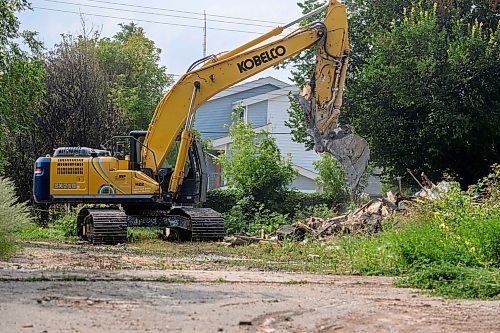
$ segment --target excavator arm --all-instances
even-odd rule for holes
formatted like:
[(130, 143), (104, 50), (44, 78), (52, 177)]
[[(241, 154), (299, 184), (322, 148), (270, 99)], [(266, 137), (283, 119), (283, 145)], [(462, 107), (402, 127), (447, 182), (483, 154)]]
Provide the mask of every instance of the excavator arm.
[(314, 45), (318, 46), (315, 75), (307, 92), (300, 102), (305, 105), (306, 120), (312, 124), (313, 132), (319, 152), (326, 147), (324, 140), (331, 136), (336, 127), (341, 103), (349, 53), (348, 29), (345, 5), (336, 0), (331, 0), (327, 4), (311, 14), (327, 10), (327, 14), (323, 22), (317, 22), (299, 29), (285, 37), (260, 45), (271, 38), (280, 35), (285, 28), (298, 22), (299, 20), (283, 27), (277, 27), (268, 33), (229, 52), (216, 56), (209, 57), (196, 63), (177, 82), (159, 103), (149, 126), (141, 153), (143, 166), (157, 173), (168, 153), (181, 133), (181, 139), (175, 167), (169, 185), (169, 192), (176, 194), (182, 182), (188, 151), (193, 139), (193, 127), (197, 109), (205, 102), (218, 93), (231, 86), (281, 62)]

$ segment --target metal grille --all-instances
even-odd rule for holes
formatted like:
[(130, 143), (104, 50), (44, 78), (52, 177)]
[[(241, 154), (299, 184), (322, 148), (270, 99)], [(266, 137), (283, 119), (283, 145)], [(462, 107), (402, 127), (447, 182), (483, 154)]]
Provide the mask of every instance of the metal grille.
[(59, 159), (57, 163), (57, 174), (60, 175), (83, 175), (84, 171), (83, 162), (85, 160), (78, 158), (70, 158), (66, 159)]

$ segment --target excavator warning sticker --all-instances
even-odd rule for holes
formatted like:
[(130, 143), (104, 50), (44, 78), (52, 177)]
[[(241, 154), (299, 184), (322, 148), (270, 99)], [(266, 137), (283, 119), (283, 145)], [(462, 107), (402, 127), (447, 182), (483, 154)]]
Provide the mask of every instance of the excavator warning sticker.
[(268, 51), (263, 52), (260, 54), (244, 60), (237, 64), (240, 73), (242, 73), (260, 66), (264, 63), (266, 63), (275, 59), (282, 57), (286, 54), (287, 50), (284, 46), (278, 46)]

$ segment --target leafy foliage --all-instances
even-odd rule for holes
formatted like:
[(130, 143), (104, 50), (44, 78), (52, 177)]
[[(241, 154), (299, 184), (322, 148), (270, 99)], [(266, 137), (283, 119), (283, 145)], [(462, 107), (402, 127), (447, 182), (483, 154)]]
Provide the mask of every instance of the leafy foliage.
[(228, 187), (232, 188), (236, 191), (239, 198), (250, 197), (272, 210), (279, 207), (288, 191), (287, 187), (297, 176), (297, 172), (293, 167), (290, 158), (284, 159), (281, 155), (274, 138), (267, 132), (256, 133), (250, 125), (234, 117), (234, 122), (229, 128), (229, 134), (232, 139), (228, 154), (222, 154), (216, 161), (222, 165), (222, 176), (227, 182)]
[[(346, 84), (346, 95), (341, 122), (352, 124), (360, 134), (369, 140), (374, 161), (392, 176), (405, 174), (407, 168), (426, 172), (430, 177), (439, 178), (445, 170), (455, 176), (464, 185), (470, 184), (486, 174), (489, 166), (498, 160), (498, 150), (495, 143), (498, 139), (499, 110), (498, 87), (500, 73), (498, 2), (483, 0), (439, 1), (429, 0), (420, 2), (420, 6), (414, 6), (414, 1), (393, 1), (347, 0), (351, 46), (350, 74)], [(303, 53), (286, 64), (295, 66), (291, 79), (300, 86), (307, 82), (314, 66), (314, 53)], [(289, 125), (293, 131), (294, 140), (305, 144), (311, 150), (311, 139), (306, 135), (303, 114), (297, 104), (292, 101)], [(306, 12), (318, 7), (320, 0), (305, 0), (298, 4)]]
[(125, 115), (128, 129), (139, 129), (146, 130), (152, 117), (156, 106), (164, 94), (166, 87), (172, 83), (172, 78), (167, 75), (165, 67), (159, 66), (160, 54), (161, 50), (155, 47), (154, 42), (146, 37), (143, 28), (133, 23), (128, 24), (120, 24), (121, 30), (111, 38), (103, 38), (96, 41), (97, 56), (108, 77), (112, 84), (111, 95), (112, 100)]
[(5, 178), (0, 177), (0, 258), (5, 258), (16, 249), (14, 241), (15, 232), (16, 232), (31, 221), (29, 210), (25, 203), (18, 203), (13, 182)]
[[(0, 167), (0, 171), (3, 167), (5, 155), (3, 151), (5, 144), (4, 138), (14, 131), (26, 131), (32, 126), (32, 118), (37, 109), (43, 102), (44, 87), (43, 80), (45, 73), (42, 53), (43, 49), (42, 45), (36, 38), (36, 33), (28, 31), (20, 32), (19, 27), (20, 23), (15, 14), (18, 11), (29, 9), (29, 3), (25, 0), (16, 1), (8, 0), (1, 0), (0, 5), (0, 124)], [(27, 51), (23, 50), (17, 42), (21, 39), (26, 46)]]
[(238, 196), (237, 192), (231, 189), (215, 189), (207, 191), (207, 201), (202, 205), (207, 208), (211, 208), (221, 213), (226, 213), (230, 211), (233, 206), (235, 206), (238, 200)]
[[(305, 216), (311, 212), (315, 211), (316, 207), (320, 211), (329, 212), (333, 212), (343, 205), (345, 198), (332, 196), (331, 194), (318, 192), (308, 193), (293, 191), (287, 191), (285, 198), (281, 203), (279, 211), (292, 217), (299, 215), (305, 218), (313, 215)], [(224, 213), (229, 212), (233, 206), (237, 205), (238, 199), (238, 194), (236, 191), (229, 189), (214, 189), (207, 192), (207, 200), (203, 207), (211, 208), (219, 212)], [(321, 214), (322, 216), (326, 214)]]
[(61, 43), (49, 53), (46, 68), (47, 75), (44, 80), (46, 87), (45, 103), (33, 117), (36, 124), (28, 133), (12, 133), (8, 139), (6, 148), (9, 173), (14, 179), (19, 190), (19, 196), (24, 200), (31, 198), (32, 166), (36, 158), (50, 152), (56, 147), (67, 146), (98, 147), (113, 135), (120, 134), (123, 122), (121, 114), (109, 99), (111, 89), (104, 72), (98, 61), (95, 47), (93, 42), (84, 38), (75, 39), (71, 36), (63, 36)]
[(225, 228), (226, 234), (230, 235), (238, 233), (241, 233), (253, 235), (258, 235), (261, 229), (265, 231), (266, 234), (270, 234), (283, 225), (290, 223), (290, 219), (288, 214), (283, 214), (267, 209), (263, 203), (256, 203), (252, 197), (242, 197), (231, 209), (228, 213), (224, 214)]
[(318, 177), (316, 180), (317, 185), (323, 188), (323, 191), (332, 196), (337, 198), (348, 197), (348, 190), (346, 186), (345, 172), (342, 166), (338, 160), (334, 158), (331, 154), (323, 153), (320, 160), (314, 162), (313, 164), (315, 168), (318, 172)]
[(254, 233), (260, 229), (264, 229), (269, 232), (273, 230), (280, 225), (289, 222), (288, 214), (283, 214), (283, 205), (290, 190), (286, 187), (297, 177), (297, 172), (293, 167), (290, 158), (284, 159), (281, 155), (274, 138), (267, 132), (256, 133), (253, 129), (251, 124), (247, 124), (238, 118), (234, 113), (233, 122), (229, 127), (229, 134), (232, 140), (228, 153), (220, 155), (217, 161), (222, 167), (222, 177), (226, 180), (227, 185), (235, 196), (236, 202), (229, 212), (225, 214), (226, 228), (228, 233), (241, 232)]
[(441, 26), (436, 11), (414, 7), (406, 11), (402, 22), (393, 26), (392, 30), (379, 33), (373, 41), (372, 53), (362, 68), (358, 69), (350, 86), (346, 99), (350, 101), (349, 116), (353, 125), (370, 141), (375, 161), (393, 175), (405, 173), (406, 169), (423, 170), (432, 177), (437, 178), (445, 171), (455, 176), (465, 184), (470, 184), (486, 173), (489, 166), (500, 158), (495, 144), (500, 138), (496, 129), (500, 121), (500, 101), (497, 93), (500, 76), (499, 43), (500, 30), (487, 31), (482, 23), (477, 22), (464, 26), (464, 20), (456, 19), (449, 31)]

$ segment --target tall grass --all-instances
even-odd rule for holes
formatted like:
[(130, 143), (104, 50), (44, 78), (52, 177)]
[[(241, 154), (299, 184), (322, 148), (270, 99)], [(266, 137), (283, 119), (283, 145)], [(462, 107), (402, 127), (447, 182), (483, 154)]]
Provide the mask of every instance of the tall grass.
[[(394, 219), (385, 225), (385, 230), (376, 236), (362, 235), (343, 238), (339, 241), (334, 261), (338, 271), (351, 273), (368, 274), (397, 275), (404, 276), (399, 281), (400, 285), (424, 288), (443, 296), (473, 298), (496, 297), (500, 295), (500, 203), (498, 183), (499, 173), (496, 167), (496, 173), (468, 191), (461, 191), (458, 184), (452, 183), (449, 191), (438, 200), (428, 201), (411, 214)], [(489, 195), (488, 199), (482, 204), (475, 203), (472, 197), (483, 191)]]
[(31, 221), (29, 210), (25, 203), (19, 203), (15, 194), (15, 188), (13, 182), (5, 178), (0, 177), (0, 258), (4, 259), (16, 250), (14, 235), (19, 229)]

